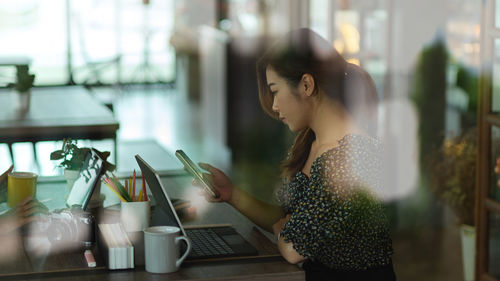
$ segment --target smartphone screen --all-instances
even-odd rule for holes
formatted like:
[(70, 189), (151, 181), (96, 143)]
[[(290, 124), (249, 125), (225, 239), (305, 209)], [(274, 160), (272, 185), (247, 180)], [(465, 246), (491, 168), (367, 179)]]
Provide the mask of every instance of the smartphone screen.
[(214, 197), (218, 197), (218, 193), (217, 192), (207, 180), (205, 179), (201, 170), (182, 150), (177, 150), (175, 154), (178, 159), (182, 162), (186, 169), (189, 174), (190, 174), (202, 184), (204, 188), (208, 193)]

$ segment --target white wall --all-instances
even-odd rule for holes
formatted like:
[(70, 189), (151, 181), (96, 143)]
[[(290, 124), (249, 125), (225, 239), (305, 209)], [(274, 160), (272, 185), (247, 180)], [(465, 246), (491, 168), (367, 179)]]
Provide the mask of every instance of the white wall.
[(401, 97), (408, 94), (408, 90), (409, 77), (415, 66), (419, 54), (423, 46), (431, 42), (440, 29), (444, 32), (447, 16), (447, 1), (423, 0), (392, 0), (392, 7), (389, 8), (392, 13), (392, 25), (389, 33), (391, 53), (390, 62), (388, 69), (392, 76), (391, 83), (391, 96)]
[(277, 0), (275, 1), (268, 1), (269, 5), (269, 34), (276, 36), (281, 36), (289, 30), (308, 26), (309, 6), (309, 0)]
[(201, 95), (200, 102), (201, 120), (200, 120), (203, 138), (203, 143), (206, 155), (213, 163), (222, 168), (229, 168), (230, 160), (230, 152), (227, 146), (227, 105), (226, 77), (227, 79), (226, 55), (227, 43), (229, 39), (226, 33), (209, 26), (201, 26), (199, 30), (200, 78), (200, 87)]

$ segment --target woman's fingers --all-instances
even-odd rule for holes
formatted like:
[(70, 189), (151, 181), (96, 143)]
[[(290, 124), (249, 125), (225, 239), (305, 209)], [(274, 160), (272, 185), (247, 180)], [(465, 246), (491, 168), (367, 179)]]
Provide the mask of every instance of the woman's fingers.
[(206, 170), (210, 172), (211, 172), (211, 171), (214, 167), (207, 163), (201, 162), (199, 162), (198, 165), (205, 170)]
[(200, 190), (198, 193), (199, 195), (204, 197), (208, 202), (215, 203), (221, 202), (223, 201), (219, 198), (215, 198), (213, 197), (204, 190)]
[(213, 174), (205, 173), (202, 174), (202, 175), (205, 180), (212, 184), (213, 184), (213, 178), (214, 178)]
[(30, 217), (25, 217), (21, 219), (18, 220), (18, 226), (20, 227), (36, 221), (38, 218), (35, 216), (28, 216)]
[(19, 203), (17, 204), (19, 205), (16, 205), (21, 207), (29, 204), (32, 203), (33, 199), (34, 201), (33, 197), (29, 196), (28, 196)]
[(214, 167), (211, 165), (207, 163), (199, 162), (198, 165), (202, 168), (207, 171), (211, 174), (214, 175), (223, 173), (219, 169)]
[(31, 197), (27, 197), (29, 198), (26, 198), (8, 212), (10, 215), (14, 215), (22, 218), (27, 217), (29, 217), (38, 214), (47, 214), (48, 212), (48, 208), (44, 205)]

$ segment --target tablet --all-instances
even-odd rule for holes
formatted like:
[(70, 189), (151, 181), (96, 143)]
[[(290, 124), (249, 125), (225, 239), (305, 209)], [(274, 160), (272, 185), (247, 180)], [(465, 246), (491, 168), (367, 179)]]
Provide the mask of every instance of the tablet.
[(218, 192), (213, 187), (210, 182), (207, 181), (204, 177), (202, 172), (198, 166), (181, 150), (177, 150), (175, 154), (178, 159), (182, 162), (186, 169), (188, 173), (200, 182), (205, 190), (213, 197), (216, 198), (219, 196)]

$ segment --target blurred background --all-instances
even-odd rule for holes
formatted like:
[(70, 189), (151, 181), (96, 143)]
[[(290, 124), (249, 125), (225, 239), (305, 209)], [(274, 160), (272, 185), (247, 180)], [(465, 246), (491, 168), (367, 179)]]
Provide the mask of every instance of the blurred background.
[[(273, 202), (273, 190), (280, 184), (279, 165), (294, 137), (287, 128), (265, 115), (258, 103), (255, 61), (274, 40), (293, 28), (309, 27), (325, 37), (348, 61), (362, 66), (374, 79), (379, 95), (379, 138), (387, 144), (384, 204), (392, 227), (395, 253), (394, 262), (399, 280), (464, 280), (463, 257), (476, 261), (474, 253), (462, 254), (460, 231), (466, 232), (460, 224), (476, 225), (474, 211), (484, 211), (476, 201), (476, 164), (484, 159), (487, 190), (482, 198), (500, 199), (493, 167), (498, 151), (499, 130), (495, 115), (500, 110), (500, 95), (495, 82), (498, 66), (496, 50), (500, 50), (500, 6), (497, 0), (420, 0), (146, 0), (4, 0), (0, 6), (0, 95), (12, 95), (24, 66), (36, 77), (29, 87), (33, 100), (38, 91), (66, 92), (64, 104), (57, 101), (44, 105), (47, 110), (64, 106), (70, 111), (80, 107), (71, 94), (81, 88), (100, 104), (105, 106), (119, 125), (115, 138), (78, 140), (78, 144), (110, 151), (119, 171), (129, 172), (136, 167), (132, 157), (137, 153), (149, 155), (157, 170), (177, 170), (181, 167), (172, 155), (176, 149), (184, 149), (194, 160), (212, 163), (227, 172), (240, 187), (261, 199)], [(13, 162), (17, 170), (29, 170), (44, 176), (61, 176), (62, 170), (48, 156), (62, 145), (61, 140), (19, 141), (12, 139), (0, 144), (0, 170), (6, 170)], [(490, 280), (498, 280), (500, 256), (500, 218), (497, 214), (483, 221), (485, 258), (478, 261), (478, 265)], [(485, 89), (488, 108), (480, 111), (479, 85)], [(485, 152), (478, 158), (478, 137), (482, 134), (489, 140), (482, 143)], [(478, 130), (482, 111), (492, 125)], [(0, 113), (0, 124), (12, 122), (6, 114)], [(0, 111), (6, 111), (13, 104), (2, 102)]]

